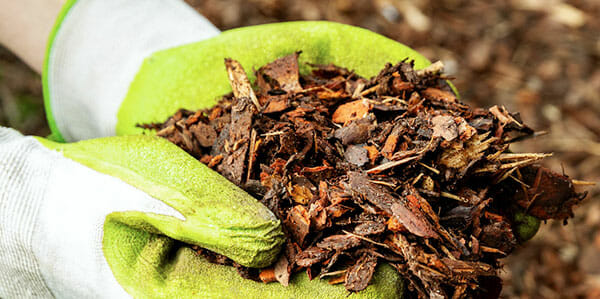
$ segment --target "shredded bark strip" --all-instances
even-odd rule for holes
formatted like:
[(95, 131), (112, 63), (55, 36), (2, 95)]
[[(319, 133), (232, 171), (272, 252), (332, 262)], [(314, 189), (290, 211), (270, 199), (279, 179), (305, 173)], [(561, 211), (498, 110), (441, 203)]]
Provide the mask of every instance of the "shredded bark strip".
[(442, 66), (439, 62), (423, 71), (415, 71), (411, 61), (388, 64), (372, 80), (365, 79), (346, 69), (331, 65), (310, 65), (312, 72), (306, 75), (299, 74), (298, 52), (276, 60), (256, 70), (256, 84), (252, 87), (242, 66), (236, 60), (226, 59), (225, 64), (233, 93), (223, 97), (214, 108), (194, 112), (181, 109), (163, 124), (141, 125), (158, 130), (158, 135), (171, 141), (257, 198), (282, 221), (288, 240), (277, 262), (267, 269), (250, 269), (239, 266), (226, 258), (202, 249), (197, 251), (213, 262), (235, 266), (243, 277), (265, 282), (278, 282), (286, 286), (294, 272), (306, 271), (310, 278), (328, 279), (331, 284), (343, 283), (348, 292), (359, 292), (368, 286), (378, 264), (388, 263), (398, 270), (409, 285), (407, 295), (427, 298), (498, 297), (501, 287), (499, 259), (511, 253), (520, 242), (513, 215), (521, 212), (543, 219), (565, 220), (573, 215), (572, 210), (586, 195), (574, 192), (574, 181), (537, 164), (548, 153), (511, 153), (509, 144), (535, 135), (534, 131), (525, 125), (517, 113), (509, 113), (504, 107), (474, 108), (460, 102), (441, 73)]

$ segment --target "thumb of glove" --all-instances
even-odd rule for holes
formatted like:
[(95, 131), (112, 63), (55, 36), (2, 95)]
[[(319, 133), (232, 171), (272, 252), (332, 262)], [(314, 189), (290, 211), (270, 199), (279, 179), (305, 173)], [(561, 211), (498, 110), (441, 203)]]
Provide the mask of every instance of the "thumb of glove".
[[(157, 138), (144, 136), (109, 138), (67, 145), (23, 136), (13, 130), (2, 128), (0, 134), (3, 145), (0, 149), (0, 168), (5, 168), (0, 181), (7, 192), (3, 194), (0, 203), (8, 208), (1, 211), (0, 230), (9, 234), (0, 234), (9, 250), (0, 250), (0, 256), (6, 265), (0, 275), (1, 280), (15, 282), (0, 285), (1, 297), (52, 296), (71, 298), (103, 297), (116, 298), (127, 296), (124, 289), (132, 295), (131, 286), (146, 281), (146, 287), (161, 288), (152, 277), (167, 277), (164, 265), (150, 264), (138, 269), (134, 282), (119, 264), (134, 259), (138, 264), (151, 260), (159, 261), (167, 259), (153, 259), (152, 255), (169, 253), (169, 245), (178, 240), (198, 245), (229, 256), (240, 263), (255, 267), (264, 266), (272, 262), (280, 248), (283, 236), (278, 222), (266, 208), (216, 174), (211, 176), (200, 170), (198, 175), (191, 174), (200, 164), (175, 147)], [(106, 246), (117, 242), (153, 245), (149, 247), (127, 248)], [(168, 242), (159, 244), (146, 241), (158, 238), (157, 234), (169, 236)], [(18, 275), (30, 278), (31, 285), (23, 284)], [(129, 228), (128, 234), (120, 234), (123, 226)], [(50, 151), (47, 147), (63, 152)]]

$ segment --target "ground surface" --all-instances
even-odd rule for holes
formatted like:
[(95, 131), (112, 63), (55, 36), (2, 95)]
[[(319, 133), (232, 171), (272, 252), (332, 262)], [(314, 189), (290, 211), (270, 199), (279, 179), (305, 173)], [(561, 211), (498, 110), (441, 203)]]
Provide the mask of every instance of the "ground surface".
[[(329, 20), (361, 26), (383, 34), (417, 49), (431, 60), (443, 60), (447, 71), (456, 77), (455, 83), (465, 101), (485, 107), (495, 104), (504, 105), (511, 110), (520, 110), (524, 121), (537, 130), (549, 131), (546, 136), (524, 142), (512, 148), (517, 151), (555, 152), (554, 156), (546, 161), (546, 165), (557, 171), (565, 170), (572, 178), (600, 182), (600, 0), (554, 0), (472, 1), (450, 0), (411, 1), (407, 0), (325, 0), (304, 1), (282, 0), (187, 0), (222, 30), (249, 25), (290, 20)], [(551, 222), (544, 226), (535, 238), (506, 261), (504, 297), (539, 298), (600, 298), (600, 186), (589, 188), (591, 194), (567, 226)], [(49, 131), (44, 118), (40, 78), (5, 49), (0, 48), (0, 124), (14, 127), (27, 134), (47, 135)]]

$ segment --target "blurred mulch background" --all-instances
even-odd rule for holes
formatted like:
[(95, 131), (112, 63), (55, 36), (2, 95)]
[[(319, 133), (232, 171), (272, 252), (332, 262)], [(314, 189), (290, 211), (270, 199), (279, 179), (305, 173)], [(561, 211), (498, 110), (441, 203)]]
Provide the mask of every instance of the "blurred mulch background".
[[(555, 171), (563, 170), (573, 178), (600, 182), (600, 0), (504, 0), (482, 1), (442, 0), (314, 0), (310, 1), (274, 0), (186, 0), (222, 30), (256, 24), (294, 20), (328, 20), (360, 26), (377, 32), (415, 48), (431, 60), (443, 60), (447, 73), (457, 77), (454, 81), (464, 101), (480, 106), (503, 105), (512, 111), (520, 111), (524, 121), (537, 130), (549, 131), (547, 135), (513, 145), (514, 151), (552, 152), (556, 154), (544, 163)], [(576, 215), (566, 227), (555, 221), (544, 225), (535, 238), (505, 261), (503, 297), (540, 298), (600, 298), (600, 186), (586, 188), (590, 191), (587, 201), (576, 210)], [(0, 47), (0, 125), (14, 127), (27, 134), (45, 135), (49, 133), (44, 116), (40, 78), (7, 50)]]

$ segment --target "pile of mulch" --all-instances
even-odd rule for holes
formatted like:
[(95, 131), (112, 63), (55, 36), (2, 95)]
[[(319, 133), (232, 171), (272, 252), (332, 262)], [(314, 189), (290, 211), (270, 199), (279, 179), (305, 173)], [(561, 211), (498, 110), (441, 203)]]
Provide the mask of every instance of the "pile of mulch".
[[(249, 269), (235, 265), (244, 277), (287, 285), (291, 274), (304, 270), (310, 278), (328, 279), (331, 284), (343, 283), (348, 291), (358, 292), (367, 287), (378, 263), (390, 263), (408, 281), (411, 294), (426, 297), (498, 296), (501, 288), (499, 259), (507, 256), (522, 241), (516, 230), (520, 218), (515, 216), (525, 212), (540, 219), (566, 219), (573, 216), (572, 207), (586, 196), (573, 191), (574, 181), (539, 165), (538, 161), (550, 155), (541, 153), (513, 153), (508, 149), (511, 143), (533, 136), (535, 132), (523, 123), (518, 115), (496, 105), (489, 109), (473, 108), (456, 99), (441, 71), (442, 64), (436, 63), (424, 70), (415, 71), (410, 60), (386, 65), (376, 77), (367, 80), (349, 70), (331, 65), (313, 65), (311, 74), (299, 75), (297, 52), (261, 67), (256, 73), (257, 79), (254, 91), (240, 63), (229, 58), (225, 62), (233, 92), (225, 97), (212, 109), (195, 111), (180, 110), (163, 124), (144, 125), (158, 130), (157, 135), (166, 138), (256, 197), (283, 221), (287, 242), (279, 259), (273, 267), (265, 269)], [(235, 264), (223, 257), (198, 248), (210, 261), (225, 264)]]

